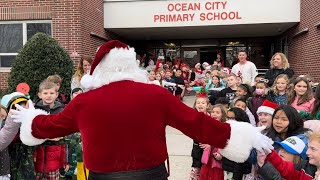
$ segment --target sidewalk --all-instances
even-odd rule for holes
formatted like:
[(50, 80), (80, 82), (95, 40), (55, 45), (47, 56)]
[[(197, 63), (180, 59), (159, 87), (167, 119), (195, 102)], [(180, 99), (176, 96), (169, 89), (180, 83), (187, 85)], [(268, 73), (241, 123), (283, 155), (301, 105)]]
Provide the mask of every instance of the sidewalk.
[[(167, 127), (166, 132), (166, 136), (169, 156), (170, 166), (170, 175), (169, 180), (187, 180), (190, 172), (192, 160), (191, 157), (192, 143), (193, 143), (192, 139), (191, 139), (183, 134), (179, 131), (171, 127)], [(191, 107), (193, 105), (195, 97), (193, 96), (185, 96), (183, 102)]]

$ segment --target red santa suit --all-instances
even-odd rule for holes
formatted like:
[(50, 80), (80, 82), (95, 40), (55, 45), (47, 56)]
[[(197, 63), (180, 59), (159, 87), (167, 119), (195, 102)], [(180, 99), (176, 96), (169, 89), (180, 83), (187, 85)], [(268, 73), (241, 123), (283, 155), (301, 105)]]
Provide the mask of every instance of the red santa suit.
[[(136, 171), (153, 168), (163, 165), (168, 156), (166, 144), (165, 129), (167, 125), (174, 127), (193, 139), (202, 143), (209, 144), (222, 149), (221, 154), (231, 160), (238, 162), (244, 162), (248, 157), (252, 147), (268, 149), (272, 148), (272, 141), (261, 134), (259, 130), (246, 123), (231, 122), (227, 123), (222, 123), (183, 104), (165, 89), (159, 86), (147, 84), (147, 73), (139, 68), (136, 63), (134, 49), (118, 41), (109, 41), (98, 50), (90, 71), (91, 76), (85, 77), (82, 83), (91, 90), (79, 95), (67, 105), (61, 113), (53, 115), (48, 115), (40, 110), (35, 110), (31, 104), (28, 110), (18, 106), (19, 111), (12, 111), (15, 122), (22, 122), (20, 135), (22, 142), (28, 145), (36, 145), (42, 143), (49, 138), (62, 137), (77, 132), (81, 133), (83, 148), (84, 163), (93, 175), (102, 174), (101, 179), (105, 179), (109, 173), (116, 172)], [(167, 177), (161, 177), (157, 179), (164, 179)], [(144, 111), (140, 111), (143, 106)]]

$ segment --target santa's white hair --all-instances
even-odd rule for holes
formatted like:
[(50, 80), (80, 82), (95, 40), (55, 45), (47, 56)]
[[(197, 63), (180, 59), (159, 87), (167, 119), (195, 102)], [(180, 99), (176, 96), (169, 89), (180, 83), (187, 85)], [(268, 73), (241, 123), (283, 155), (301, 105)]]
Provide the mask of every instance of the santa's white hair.
[(99, 64), (97, 65), (92, 74), (92, 76), (86, 75), (81, 79), (81, 83), (87, 90), (94, 89), (98, 88), (111, 83), (114, 82), (126, 80), (131, 80), (137, 82), (147, 83), (148, 79), (148, 74), (146, 70), (141, 69), (137, 63), (136, 58), (136, 54), (134, 48), (112, 48), (109, 53), (105, 55)]

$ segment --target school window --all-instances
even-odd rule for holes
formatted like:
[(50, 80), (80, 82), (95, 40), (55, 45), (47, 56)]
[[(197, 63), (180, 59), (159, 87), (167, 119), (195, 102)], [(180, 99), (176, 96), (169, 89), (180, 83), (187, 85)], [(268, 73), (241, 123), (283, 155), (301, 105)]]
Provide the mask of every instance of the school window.
[(3, 71), (9, 71), (11, 67), (13, 62), (19, 51), (28, 40), (34, 35), (38, 32), (42, 32), (47, 34), (51, 36), (52, 34), (52, 25), (51, 21), (20, 21), (18, 22), (0, 22), (0, 70)]

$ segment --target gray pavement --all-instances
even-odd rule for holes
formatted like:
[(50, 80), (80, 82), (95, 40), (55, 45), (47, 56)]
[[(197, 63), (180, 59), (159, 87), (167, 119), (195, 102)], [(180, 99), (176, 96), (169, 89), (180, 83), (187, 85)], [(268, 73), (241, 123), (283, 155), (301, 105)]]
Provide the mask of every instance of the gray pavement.
[[(192, 161), (191, 156), (192, 145), (193, 141), (188, 137), (179, 131), (171, 127), (167, 127), (166, 132), (166, 136), (169, 156), (170, 166), (170, 175), (169, 180), (187, 180), (191, 169), (191, 165)], [(193, 105), (195, 98), (194, 96), (185, 96), (183, 102), (191, 107)]]

